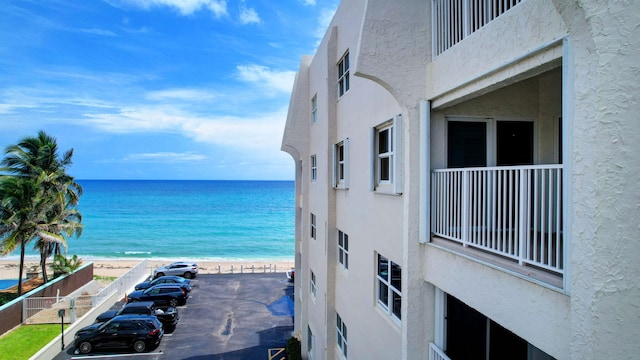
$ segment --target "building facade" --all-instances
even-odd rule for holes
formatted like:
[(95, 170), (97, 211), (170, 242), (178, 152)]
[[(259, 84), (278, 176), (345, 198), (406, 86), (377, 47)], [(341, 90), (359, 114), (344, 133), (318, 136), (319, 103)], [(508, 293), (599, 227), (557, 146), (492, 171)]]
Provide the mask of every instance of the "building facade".
[(292, 94), (282, 147), (296, 162), (296, 234), (295, 331), (302, 341), (305, 359), (576, 359), (635, 358), (640, 351), (639, 263), (640, 173), (640, 129), (638, 125), (640, 78), (640, 3), (633, 1), (557, 0), (343, 0), (314, 56), (303, 57)]

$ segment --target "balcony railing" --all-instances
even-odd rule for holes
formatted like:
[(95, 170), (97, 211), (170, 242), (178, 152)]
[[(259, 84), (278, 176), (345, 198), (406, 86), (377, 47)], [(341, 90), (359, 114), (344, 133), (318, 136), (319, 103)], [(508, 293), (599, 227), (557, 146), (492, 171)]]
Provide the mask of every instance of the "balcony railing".
[(432, 0), (432, 32), (433, 56), (437, 56), (469, 35), (485, 25), (511, 8), (524, 0)]
[(431, 226), (433, 235), (460, 243), (466, 247), (471, 247), (517, 261), (521, 265), (532, 265), (561, 275), (563, 271), (563, 256), (562, 165), (532, 165), (527, 166), (491, 167), (434, 170), (432, 174), (432, 221)]
[(450, 360), (450, 358), (438, 347), (433, 343), (429, 343), (429, 360)]

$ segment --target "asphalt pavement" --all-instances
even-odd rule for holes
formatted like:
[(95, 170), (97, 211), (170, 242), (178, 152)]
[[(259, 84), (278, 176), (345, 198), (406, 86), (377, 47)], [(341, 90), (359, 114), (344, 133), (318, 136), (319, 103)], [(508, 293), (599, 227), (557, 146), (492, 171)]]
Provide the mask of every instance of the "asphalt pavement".
[[(191, 296), (186, 305), (178, 307), (181, 319), (175, 329), (169, 329), (165, 334), (159, 346), (150, 352), (136, 354), (129, 351), (99, 352), (86, 355), (76, 354), (72, 339), (64, 340), (70, 343), (54, 360), (80, 359), (139, 358), (152, 360), (159, 359), (212, 360), (281, 360), (284, 356), (283, 349), (293, 330), (293, 284), (287, 281), (284, 273), (257, 273), (255, 274), (200, 274), (196, 279), (192, 279), (193, 288)], [(121, 301), (113, 307), (118, 308), (122, 306)]]

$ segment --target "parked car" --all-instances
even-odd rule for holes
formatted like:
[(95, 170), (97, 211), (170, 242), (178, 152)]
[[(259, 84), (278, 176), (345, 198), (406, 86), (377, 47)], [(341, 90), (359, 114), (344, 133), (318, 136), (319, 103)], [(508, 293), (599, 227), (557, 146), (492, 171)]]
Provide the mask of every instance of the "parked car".
[(291, 269), (286, 272), (286, 275), (289, 282), (294, 282), (295, 274), (295, 269)]
[(137, 315), (156, 316), (161, 321), (165, 328), (177, 325), (179, 318), (178, 309), (173, 307), (164, 307), (156, 306), (154, 302), (146, 301), (148, 302), (134, 302), (125, 304), (123, 307), (117, 310), (109, 310), (97, 316), (95, 323), (102, 323), (120, 315)]
[(152, 301), (158, 306), (167, 305), (173, 307), (180, 305), (184, 305), (189, 297), (189, 293), (178, 284), (159, 284), (144, 290), (135, 291), (127, 296), (127, 302), (146, 301)]
[(198, 272), (199, 268), (197, 264), (192, 262), (174, 262), (174, 263), (155, 269), (153, 273), (153, 277), (155, 278), (167, 275), (183, 276), (183, 277), (188, 279), (196, 277)]
[(180, 284), (186, 291), (190, 292), (192, 289), (190, 280), (179, 276), (162, 276), (154, 279), (150, 281), (146, 281), (139, 284), (135, 285), (135, 290), (144, 290), (153, 286), (160, 284)]
[(74, 342), (74, 346), (77, 351), (84, 354), (89, 353), (95, 349), (104, 349), (129, 348), (137, 352), (141, 352), (158, 346), (164, 334), (164, 329), (162, 323), (154, 316), (126, 315), (120, 315), (104, 323), (94, 324), (76, 331)]

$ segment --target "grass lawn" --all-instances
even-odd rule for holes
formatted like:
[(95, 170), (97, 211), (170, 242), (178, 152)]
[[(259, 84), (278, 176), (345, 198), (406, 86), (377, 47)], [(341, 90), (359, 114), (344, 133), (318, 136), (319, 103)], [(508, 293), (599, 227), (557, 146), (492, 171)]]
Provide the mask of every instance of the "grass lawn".
[[(61, 324), (41, 324), (39, 325), (22, 325), (16, 329), (3, 335), (0, 339), (0, 358), (8, 360), (19, 360), (28, 359), (61, 333)], [(69, 339), (65, 338), (65, 345), (74, 339)], [(65, 323), (65, 329), (69, 326)]]

